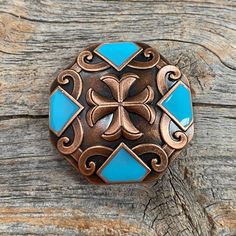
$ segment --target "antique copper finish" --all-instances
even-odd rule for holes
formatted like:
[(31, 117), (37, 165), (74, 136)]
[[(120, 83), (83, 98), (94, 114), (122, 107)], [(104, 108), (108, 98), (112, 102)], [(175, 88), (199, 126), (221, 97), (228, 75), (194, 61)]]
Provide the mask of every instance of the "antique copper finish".
[(127, 66), (132, 68), (139, 69), (143, 69), (141, 70), (148, 69), (152, 68), (157, 65), (160, 60), (160, 55), (155, 49), (147, 47), (144, 51), (144, 55), (148, 60), (149, 61), (141, 62), (143, 61), (138, 61), (134, 60), (130, 62)]
[[(126, 63), (124, 63), (120, 66), (118, 67), (112, 63), (105, 57), (99, 53), (97, 49), (99, 49), (97, 48), (103, 44), (98, 45), (94, 50), (94, 54), (95, 53), (109, 64), (111, 64), (117, 71), (121, 71), (126, 65)], [(129, 60), (129, 62), (139, 54), (143, 49), (144, 48), (139, 48), (139, 50), (137, 52), (127, 59), (128, 62)], [(138, 45), (137, 45), (138, 47), (140, 46)]]
[[(141, 144), (137, 146), (136, 146), (133, 148), (132, 149), (138, 156), (141, 155), (149, 153), (155, 154), (154, 158), (151, 161), (151, 165), (154, 171), (158, 172), (162, 172), (167, 168), (168, 162), (168, 157), (166, 153), (160, 146), (153, 144)], [(158, 157), (160, 158), (160, 161), (158, 162), (157, 156)]]
[(69, 69), (61, 72), (58, 76), (57, 80), (59, 84), (64, 85), (68, 84), (71, 81), (68, 78), (68, 77), (72, 79), (73, 81), (73, 90), (71, 94), (73, 98), (77, 99), (76, 100), (80, 97), (82, 90), (82, 81), (80, 76), (76, 71)]
[(111, 122), (108, 128), (102, 135), (103, 138), (109, 141), (113, 141), (120, 138), (122, 135), (126, 138), (132, 140), (138, 139), (143, 135), (133, 124), (129, 117), (129, 112), (133, 112), (141, 116), (147, 120), (151, 125), (155, 119), (155, 112), (153, 108), (146, 104), (153, 101), (154, 93), (151, 87), (147, 86), (143, 91), (138, 94), (131, 97), (127, 98), (130, 88), (139, 77), (134, 74), (124, 74), (120, 80), (114, 75), (104, 75), (99, 79), (102, 81), (110, 88), (113, 98), (111, 99), (103, 97), (91, 89), (88, 90), (87, 95), (87, 100), (88, 104), (94, 107), (88, 111), (87, 116), (87, 120), (88, 124), (92, 127), (98, 120), (108, 114), (113, 113), (113, 117)]
[(84, 131), (83, 130), (81, 122), (79, 117), (76, 117), (73, 122), (72, 125), (74, 132), (74, 138), (73, 142), (69, 146), (65, 144), (68, 144), (70, 140), (68, 137), (62, 137), (58, 139), (57, 144), (57, 149), (63, 154), (67, 155), (72, 153), (76, 151), (80, 146), (82, 142), (83, 138)]
[[(107, 164), (108, 164), (117, 153), (121, 147), (123, 147), (136, 159), (140, 162), (146, 167), (147, 171), (146, 175), (143, 177), (141, 181), (143, 181), (148, 175), (151, 171), (152, 170), (148, 167), (147, 167), (145, 163), (141, 160), (140, 159), (137, 154), (130, 149), (122, 142), (111, 154), (108, 158), (103, 164), (97, 171), (96, 173), (105, 183), (110, 184), (102, 177), (101, 173), (103, 169), (106, 165)], [(128, 183), (132, 183), (130, 182), (125, 182)], [(122, 182), (117, 182), (120, 183)]]
[(174, 116), (167, 115), (164, 108), (160, 108), (161, 102), (179, 83), (183, 83), (186, 88), (190, 90), (188, 80), (180, 71), (177, 67), (170, 65), (156, 50), (145, 44), (136, 42), (140, 49), (137, 53), (130, 58), (128, 64), (124, 63), (121, 67), (117, 68), (96, 51), (99, 45), (98, 43), (83, 50), (78, 56), (73, 65), (61, 72), (52, 84), (51, 89), (51, 94), (58, 88), (67, 96), (80, 106), (80, 110), (72, 117), (63, 129), (58, 134), (50, 130), (51, 139), (57, 148), (76, 169), (90, 181), (97, 184), (109, 184), (100, 175), (101, 170), (111, 159), (121, 145), (125, 146), (132, 155), (147, 166), (149, 170), (147, 174), (143, 179), (143, 182), (152, 181), (161, 177), (170, 163), (191, 140), (193, 136), (194, 128), (193, 122), (190, 123), (188, 127), (183, 127)]

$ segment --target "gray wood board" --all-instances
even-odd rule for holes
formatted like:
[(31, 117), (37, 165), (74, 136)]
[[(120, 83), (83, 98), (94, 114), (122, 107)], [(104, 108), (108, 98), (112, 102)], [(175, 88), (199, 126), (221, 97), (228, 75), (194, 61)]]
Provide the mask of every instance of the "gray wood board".
[[(18, 0), (8, 1), (0, 0), (0, 177), (0, 235), (7, 235), (126, 235), (236, 235), (236, 64), (236, 1), (211, 0), (205, 1), (88, 1), (24, 1)], [(67, 67), (83, 47), (95, 42), (113, 41), (122, 40), (143, 41), (158, 49), (171, 63), (178, 66), (191, 82), (195, 116), (195, 136), (190, 145), (171, 166), (161, 180), (153, 184), (137, 185), (92, 186), (72, 168), (48, 141), (48, 103), (47, 99), (50, 83), (62, 69)]]

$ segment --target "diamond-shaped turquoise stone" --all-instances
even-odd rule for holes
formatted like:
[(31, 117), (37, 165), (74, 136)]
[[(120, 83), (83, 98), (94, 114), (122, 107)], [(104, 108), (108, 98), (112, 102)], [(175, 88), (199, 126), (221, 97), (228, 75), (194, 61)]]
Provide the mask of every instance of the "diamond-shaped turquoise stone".
[(161, 104), (170, 114), (171, 115), (176, 118), (179, 123), (185, 128), (189, 126), (193, 119), (192, 109), (191, 96), (189, 89), (182, 83), (179, 83), (178, 85), (168, 97)]
[(56, 134), (60, 133), (63, 128), (67, 125), (69, 121), (80, 109), (80, 107), (71, 99), (67, 96), (65, 94), (61, 89), (57, 88), (54, 92), (50, 97), (50, 119), (49, 121), (50, 127)]
[(124, 146), (120, 146), (115, 152), (117, 153), (113, 156), (109, 158), (111, 158), (109, 162), (104, 164), (98, 172), (98, 176), (99, 175), (108, 183), (133, 182), (141, 182), (150, 171), (150, 169), (136, 156), (136, 158), (132, 155), (136, 155), (130, 150), (128, 151)]
[(108, 43), (102, 44), (94, 51), (100, 56), (101, 56), (109, 62), (117, 69), (119, 69), (124, 66), (128, 64), (139, 51), (141, 51), (141, 48), (136, 44), (132, 42), (117, 42), (113, 43)]

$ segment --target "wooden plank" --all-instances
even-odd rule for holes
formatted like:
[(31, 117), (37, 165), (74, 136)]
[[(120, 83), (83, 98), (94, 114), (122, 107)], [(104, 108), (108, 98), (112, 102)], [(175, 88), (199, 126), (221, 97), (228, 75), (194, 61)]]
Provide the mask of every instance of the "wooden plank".
[[(0, 232), (6, 232), (5, 224), (14, 228), (14, 232), (37, 232), (40, 228), (41, 232), (50, 232), (50, 225), (56, 228), (53, 234), (83, 232), (78, 230), (87, 220), (87, 231), (92, 234), (103, 225), (102, 230), (112, 230), (123, 233), (132, 230), (139, 235), (153, 235), (157, 232), (172, 232), (173, 235), (181, 232), (187, 235), (200, 235), (209, 232), (211, 225), (206, 217), (218, 217), (217, 222), (223, 222), (229, 218), (228, 213), (225, 217), (225, 210), (234, 216), (236, 208), (227, 206), (231, 204), (232, 196), (236, 194), (235, 182), (236, 178), (235, 172), (236, 164), (233, 156), (236, 152), (234, 135), (236, 130), (235, 125), (229, 126), (222, 132), (228, 123), (236, 115), (229, 112), (228, 108), (217, 109), (205, 107), (195, 107), (196, 121), (196, 127), (201, 127), (191, 145), (171, 167), (166, 175), (154, 187), (150, 185), (138, 186), (134, 185), (98, 187), (88, 184), (86, 180), (76, 172), (50, 144), (48, 138), (47, 119), (31, 119), (19, 118), (0, 121), (1, 132), (0, 147), (2, 151), (0, 155), (0, 164), (1, 212), (2, 221), (0, 221), (5, 227), (0, 227)], [(219, 113), (214, 123), (208, 118), (209, 114)], [(121, 221), (120, 229), (116, 227), (117, 220)], [(206, 134), (205, 130), (210, 133), (210, 137)], [(78, 223), (73, 223), (78, 217)], [(210, 138), (214, 136), (214, 143)], [(20, 221), (20, 225), (14, 225)], [(150, 233), (144, 234), (144, 230)], [(64, 183), (69, 183), (66, 187)], [(193, 193), (189, 194), (190, 189)], [(64, 218), (66, 222), (62, 223)]]
[[(0, 1), (0, 177), (0, 235), (44, 234), (49, 235), (209, 235), (236, 235), (236, 125), (236, 47), (236, 6), (235, 1), (214, 0), (204, 1), (156, 1), (152, 0), (126, 1), (63, 1), (24, 1), (20, 0)], [(157, 48), (173, 64), (179, 66), (191, 82), (193, 96), (196, 127), (194, 139), (188, 147), (171, 166), (161, 180), (152, 184), (138, 185), (92, 186), (72, 168), (48, 141), (47, 115), (48, 111), (47, 97), (50, 83), (60, 71), (70, 63), (85, 45), (99, 41), (111, 41), (113, 40), (141, 40)]]
[[(115, 1), (110, 2), (98, 1), (84, 1), (80, 4), (74, 4), (70, 1), (61, 1), (58, 5), (52, 2), (32, 4), (22, 1), (20, 7), (18, 1), (12, 2), (1, 6), (0, 24), (1, 34), (0, 55), (2, 59), (0, 66), (1, 76), (0, 80), (2, 93), (1, 100), (3, 104), (0, 111), (0, 115), (13, 115), (18, 114), (43, 115), (47, 114), (47, 101), (45, 97), (48, 93), (49, 84), (62, 69), (72, 62), (82, 48), (88, 44), (98, 41), (107, 40), (140, 40), (149, 43), (155, 47), (174, 64), (179, 66), (191, 81), (194, 95), (194, 102), (225, 105), (235, 105), (236, 101), (235, 68), (235, 40), (236, 34), (234, 23), (236, 19), (234, 8), (224, 7), (223, 2), (218, 4), (189, 2), (185, 4), (179, 3), (162, 3), (154, 1), (149, 3), (141, 2), (134, 4), (127, 2), (119, 3)], [(226, 81), (233, 86), (226, 86)]]

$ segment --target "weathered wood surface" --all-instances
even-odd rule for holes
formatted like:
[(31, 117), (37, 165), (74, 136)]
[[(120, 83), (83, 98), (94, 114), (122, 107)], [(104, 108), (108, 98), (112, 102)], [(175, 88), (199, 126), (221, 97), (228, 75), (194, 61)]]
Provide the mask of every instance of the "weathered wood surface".
[[(16, 0), (8, 1), (0, 0), (0, 235), (122, 235), (236, 235), (236, 47), (236, 1), (211, 0), (207, 1), (143, 1), (70, 1), (24, 1)], [(50, 83), (61, 69), (65, 68), (83, 47), (90, 43), (112, 40), (138, 40), (146, 42), (157, 48), (170, 62), (179, 66), (189, 79), (192, 85), (196, 127), (194, 139), (190, 145), (172, 165), (162, 179), (156, 183), (144, 185), (93, 186), (77, 173), (57, 152), (48, 142), (47, 119), (47, 96)]]

